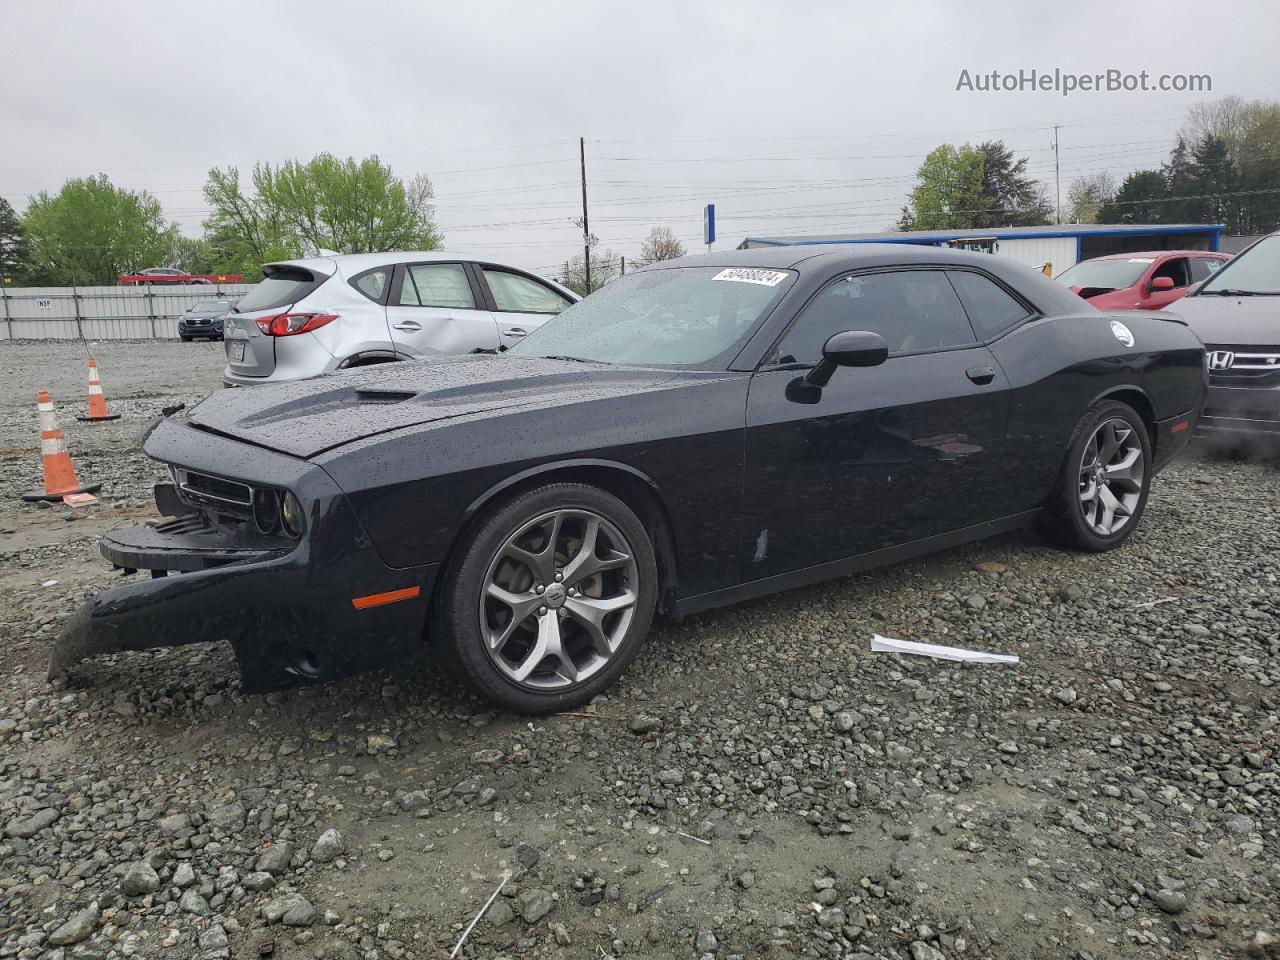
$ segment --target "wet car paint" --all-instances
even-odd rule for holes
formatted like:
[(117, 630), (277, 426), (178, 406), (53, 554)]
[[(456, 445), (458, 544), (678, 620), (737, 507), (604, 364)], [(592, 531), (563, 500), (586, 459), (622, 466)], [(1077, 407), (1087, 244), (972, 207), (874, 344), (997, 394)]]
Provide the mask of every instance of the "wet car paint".
[[(762, 318), (727, 371), (621, 367), (532, 357), (481, 355), (358, 370), (250, 391), (223, 391), (193, 409), (188, 423), (166, 422), (147, 440), (146, 452), (157, 459), (243, 480), (293, 489), (307, 507), (308, 531), (289, 556), (120, 588), (90, 603), (102, 649), (163, 645), (174, 632), (149, 626), (159, 607), (179, 600), (184, 617), (233, 594), (243, 613), (195, 639), (231, 638), (243, 665), (277, 679), (307, 649), (308, 676), (339, 676), (424, 637), (432, 586), (471, 522), (502, 497), (535, 483), (572, 478), (611, 489), (635, 507), (658, 543), (664, 610), (682, 614), (974, 539), (1033, 520), (1047, 494), (1074, 426), (1091, 404), (1108, 395), (1128, 399), (1150, 418), (1159, 466), (1183, 448), (1191, 430), (1174, 430), (1177, 418), (1194, 421), (1204, 397), (1203, 347), (1187, 326), (1159, 314), (1125, 315), (1134, 346), (1121, 344), (1108, 318), (1049, 280), (997, 257), (950, 252), (862, 247), (854, 252), (793, 248), (697, 259), (707, 265), (788, 267), (800, 275), (769, 316)], [(891, 359), (882, 367), (838, 370), (814, 402), (798, 403), (787, 387), (805, 371), (757, 368), (783, 330), (825, 283), (859, 269), (921, 264), (975, 269), (1019, 290), (1041, 313), (985, 345)], [(350, 605), (355, 595), (418, 585), (421, 595), (376, 609), (389, 620), (372, 628)], [(965, 371), (988, 367), (992, 379), (976, 385)], [(197, 575), (202, 586), (179, 585)]]

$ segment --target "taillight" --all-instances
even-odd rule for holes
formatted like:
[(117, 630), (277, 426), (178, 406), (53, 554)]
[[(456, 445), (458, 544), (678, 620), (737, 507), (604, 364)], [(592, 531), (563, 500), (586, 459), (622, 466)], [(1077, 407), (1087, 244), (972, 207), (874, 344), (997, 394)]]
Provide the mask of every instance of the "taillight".
[(337, 319), (337, 315), (322, 313), (286, 313), (273, 316), (257, 318), (256, 323), (262, 333), (266, 335), (279, 337), (296, 335), (311, 332)]

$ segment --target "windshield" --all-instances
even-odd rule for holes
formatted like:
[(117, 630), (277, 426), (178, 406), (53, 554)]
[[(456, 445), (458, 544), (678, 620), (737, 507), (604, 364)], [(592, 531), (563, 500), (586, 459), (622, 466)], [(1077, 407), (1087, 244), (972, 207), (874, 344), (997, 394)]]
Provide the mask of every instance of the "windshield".
[(316, 274), (305, 268), (293, 266), (266, 266), (264, 270), (265, 278), (239, 301), (235, 308), (239, 314), (291, 306), (309, 294), (328, 278), (324, 275)]
[(189, 308), (188, 312), (195, 313), (204, 313), (225, 312), (230, 308), (230, 301), (217, 301), (211, 300), (198, 302)]
[(563, 356), (610, 363), (644, 365), (707, 365), (717, 360), (727, 362), (758, 321), (770, 310), (795, 277), (791, 271), (746, 268), (686, 267), (642, 271), (621, 277), (544, 324), (508, 352), (518, 356)]
[(1054, 278), (1059, 282), (1069, 287), (1121, 289), (1133, 286), (1154, 260), (1148, 258), (1129, 258), (1131, 259), (1097, 260), (1082, 261)]
[(1261, 240), (1227, 263), (1200, 288), (1198, 295), (1212, 294), (1226, 291), (1275, 295), (1280, 294), (1280, 234), (1274, 234)]

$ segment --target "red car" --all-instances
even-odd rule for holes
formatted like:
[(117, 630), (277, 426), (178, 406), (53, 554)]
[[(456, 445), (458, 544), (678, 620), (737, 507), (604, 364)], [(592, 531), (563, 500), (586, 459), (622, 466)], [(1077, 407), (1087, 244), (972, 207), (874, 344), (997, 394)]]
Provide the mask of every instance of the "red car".
[(175, 268), (165, 267), (153, 267), (131, 274), (121, 274), (118, 279), (118, 285), (180, 284), (242, 283), (244, 279), (243, 274), (218, 274), (194, 275)]
[(1211, 276), (1230, 258), (1229, 254), (1192, 250), (1123, 253), (1105, 256), (1079, 262), (1054, 278), (1100, 309), (1160, 309), (1185, 295), (1191, 286)]

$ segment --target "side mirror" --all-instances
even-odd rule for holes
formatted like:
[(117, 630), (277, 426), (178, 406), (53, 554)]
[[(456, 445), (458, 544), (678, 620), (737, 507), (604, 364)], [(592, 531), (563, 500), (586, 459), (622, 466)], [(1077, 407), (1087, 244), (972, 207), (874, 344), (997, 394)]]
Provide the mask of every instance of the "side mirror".
[(1163, 291), (1167, 291), (1175, 289), (1175, 285), (1174, 280), (1170, 277), (1165, 276), (1156, 277), (1151, 281), (1150, 288), (1152, 292)]
[(869, 331), (844, 331), (830, 336), (823, 348), (823, 360), (804, 377), (806, 383), (819, 387), (826, 386), (837, 367), (870, 367), (884, 363), (888, 355), (888, 344), (880, 334)]

